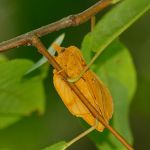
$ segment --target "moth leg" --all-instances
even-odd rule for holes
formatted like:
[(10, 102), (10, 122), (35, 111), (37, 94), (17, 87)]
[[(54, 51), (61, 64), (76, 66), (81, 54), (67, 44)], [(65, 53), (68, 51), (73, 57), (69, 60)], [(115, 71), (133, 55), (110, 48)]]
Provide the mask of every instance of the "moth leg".
[(92, 16), (91, 19), (91, 32), (92, 32), (95, 26), (96, 21), (96, 17), (94, 16)]
[(93, 126), (87, 130), (80, 134), (76, 137), (67, 143), (67, 147), (65, 148), (67, 148), (82, 138), (97, 128), (98, 124), (98, 120), (96, 119), (95, 118), (95, 122)]

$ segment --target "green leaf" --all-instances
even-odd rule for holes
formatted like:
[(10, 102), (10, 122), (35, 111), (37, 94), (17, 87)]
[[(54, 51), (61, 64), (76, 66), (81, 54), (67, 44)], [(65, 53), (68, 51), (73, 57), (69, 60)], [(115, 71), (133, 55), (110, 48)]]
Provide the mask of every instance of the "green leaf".
[[(89, 50), (98, 51), (102, 51), (115, 39), (140, 17), (147, 11), (150, 9), (150, 4), (149, 0), (124, 0), (118, 4), (101, 19), (97, 24), (94, 29), (92, 33), (88, 35), (89, 37), (84, 39), (82, 46), (82, 50), (91, 51)], [(90, 44), (88, 44), (88, 48), (87, 50), (87, 45), (84, 43), (87, 43), (87, 39)], [(89, 42), (89, 38), (91, 41)]]
[(42, 150), (65, 150), (65, 149), (67, 145), (68, 144), (64, 141), (63, 141), (61, 142), (60, 142), (50, 146), (50, 147), (45, 148)]
[[(8, 116), (7, 117), (5, 116), (1, 116), (0, 114), (0, 129), (2, 129), (12, 124), (13, 123), (18, 121), (19, 119), (20, 121), (20, 117), (16, 117), (12, 116), (14, 117), (10, 116), (12, 117)], [(3, 55), (1, 53), (0, 58), (0, 62), (1, 64), (7, 61), (7, 58)]]
[(35, 75), (31, 74), (27, 76), (24, 76), (25, 72), (34, 64), (31, 61), (23, 59), (20, 59), (16, 60), (8, 61), (0, 63), (0, 114), (0, 127), (3, 128), (15, 122), (21, 118), (21, 117), (30, 115), (32, 112), (37, 111), (41, 114), (44, 112), (45, 104), (45, 96), (44, 92), (43, 83), (42, 84), (43, 79), (41, 75)]
[[(28, 70), (26, 74), (30, 73), (40, 67), (47, 62), (47, 60), (43, 55), (42, 58), (37, 62)], [(53, 40), (55, 41), (51, 43), (57, 43), (59, 45), (61, 45), (64, 39), (65, 35), (66, 34), (62, 34), (55, 40)], [(52, 44), (51, 45), (48, 49), (48, 51), (51, 55), (55, 55), (55, 51), (52, 47)]]
[[(112, 125), (128, 142), (132, 143), (133, 139), (132, 140), (132, 135), (130, 130), (129, 121), (129, 109), (130, 103), (135, 91), (136, 87), (136, 74), (132, 59), (128, 50), (125, 46), (118, 41), (115, 41), (106, 49), (96, 61), (92, 67), (93, 70), (108, 87), (110, 90), (113, 98), (114, 106), (114, 112), (112, 121)], [(91, 135), (92, 139), (96, 142), (98, 147), (105, 150), (117, 149), (119, 150), (124, 148), (122, 144), (109, 132), (106, 129), (104, 132), (100, 134), (97, 132), (92, 133)]]

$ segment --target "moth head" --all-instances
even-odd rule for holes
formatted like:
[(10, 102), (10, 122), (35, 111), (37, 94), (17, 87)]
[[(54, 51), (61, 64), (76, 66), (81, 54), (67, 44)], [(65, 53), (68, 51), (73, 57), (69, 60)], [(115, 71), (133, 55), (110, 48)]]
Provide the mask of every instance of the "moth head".
[(59, 54), (64, 52), (66, 49), (67, 48), (61, 47), (57, 44), (55, 43), (53, 43), (52, 46), (54, 49), (54, 51), (55, 49), (57, 53), (59, 56)]

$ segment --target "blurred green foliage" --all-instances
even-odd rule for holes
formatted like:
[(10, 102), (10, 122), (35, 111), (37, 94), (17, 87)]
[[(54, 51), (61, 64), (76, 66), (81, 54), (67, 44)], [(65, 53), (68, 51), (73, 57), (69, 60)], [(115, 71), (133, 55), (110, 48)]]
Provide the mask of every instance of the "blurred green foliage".
[[(46, 113), (42, 116), (37, 115), (36, 113), (29, 117), (26, 117), (15, 124), (0, 131), (0, 149), (6, 149), (39, 150), (46, 146), (61, 140), (69, 140), (82, 130), (76, 119), (72, 116), (69, 113), (59, 98), (53, 87), (52, 78), (52, 70), (51, 68), (49, 75), (45, 80), (46, 103)], [(148, 139), (149, 139), (148, 129), (150, 125), (150, 113), (148, 105), (149, 105), (148, 99), (150, 95), (149, 92), (150, 81), (149, 56), (150, 52), (148, 50), (150, 44), (149, 31), (150, 15), (147, 14), (133, 26), (121, 36), (121, 40), (128, 46), (134, 59), (138, 73), (138, 89), (130, 110), (131, 125), (135, 142), (136, 149), (148, 149), (149, 145)], [(18, 0), (10, 1), (12, 0), (0, 0), (0, 16), (1, 20), (0, 25), (0, 40), (2, 41), (46, 24), (57, 20), (70, 14), (80, 12), (96, 2), (97, 1), (90, 1), (88, 2), (84, 0), (80, 1), (74, 1), (66, 0), (58, 2), (53, 0), (51, 1), (47, 0), (43, 2), (34, 0), (30, 1)], [(49, 35), (43, 38), (44, 43), (48, 46), (53, 39), (57, 37), (60, 33), (65, 32), (66, 36), (64, 44), (65, 48), (69, 45), (76, 45), (80, 47), (81, 42), (84, 36), (89, 30), (89, 24), (87, 23), (75, 28), (66, 29)], [(27, 58), (36, 61), (39, 59), (40, 55), (32, 48), (26, 47), (22, 47), (6, 53), (6, 54), (10, 59), (17, 58)], [(85, 138), (76, 144), (70, 149), (83, 149), (94, 150), (95, 148), (91, 142), (87, 143)], [(98, 18), (102, 17), (98, 14)], [(126, 73), (132, 74), (130, 71)]]

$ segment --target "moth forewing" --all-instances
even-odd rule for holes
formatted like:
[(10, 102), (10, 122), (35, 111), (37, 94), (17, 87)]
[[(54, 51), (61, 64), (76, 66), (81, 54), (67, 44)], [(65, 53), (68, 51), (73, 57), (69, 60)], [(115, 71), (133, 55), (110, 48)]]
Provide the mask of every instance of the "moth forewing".
[[(78, 88), (83, 94), (86, 98), (97, 110), (102, 116), (105, 120), (106, 122), (110, 122), (109, 121), (112, 116), (113, 110), (113, 105), (111, 96), (109, 91), (103, 83), (98, 78), (95, 73), (94, 73), (90, 70), (88, 70), (88, 71), (84, 73), (80, 80), (79, 80), (75, 83)], [(78, 117), (82, 117), (89, 125), (93, 126), (95, 123), (95, 118), (94, 117), (85, 106), (78, 97), (71, 89), (66, 82), (68, 82), (62, 78), (61, 74), (55, 70), (54, 71), (54, 78), (53, 76), (54, 85), (58, 93), (66, 106), (72, 114)], [(79, 49), (74, 46), (71, 46), (62, 51), (61, 52), (61, 47), (60, 47), (56, 44), (53, 46), (56, 51), (58, 51), (58, 56), (55, 57), (56, 60), (61, 67), (67, 74), (69, 77), (73, 78), (77, 77), (86, 66), (86, 64)], [(97, 128), (95, 128), (99, 131), (103, 131), (104, 127), (99, 121)]]

